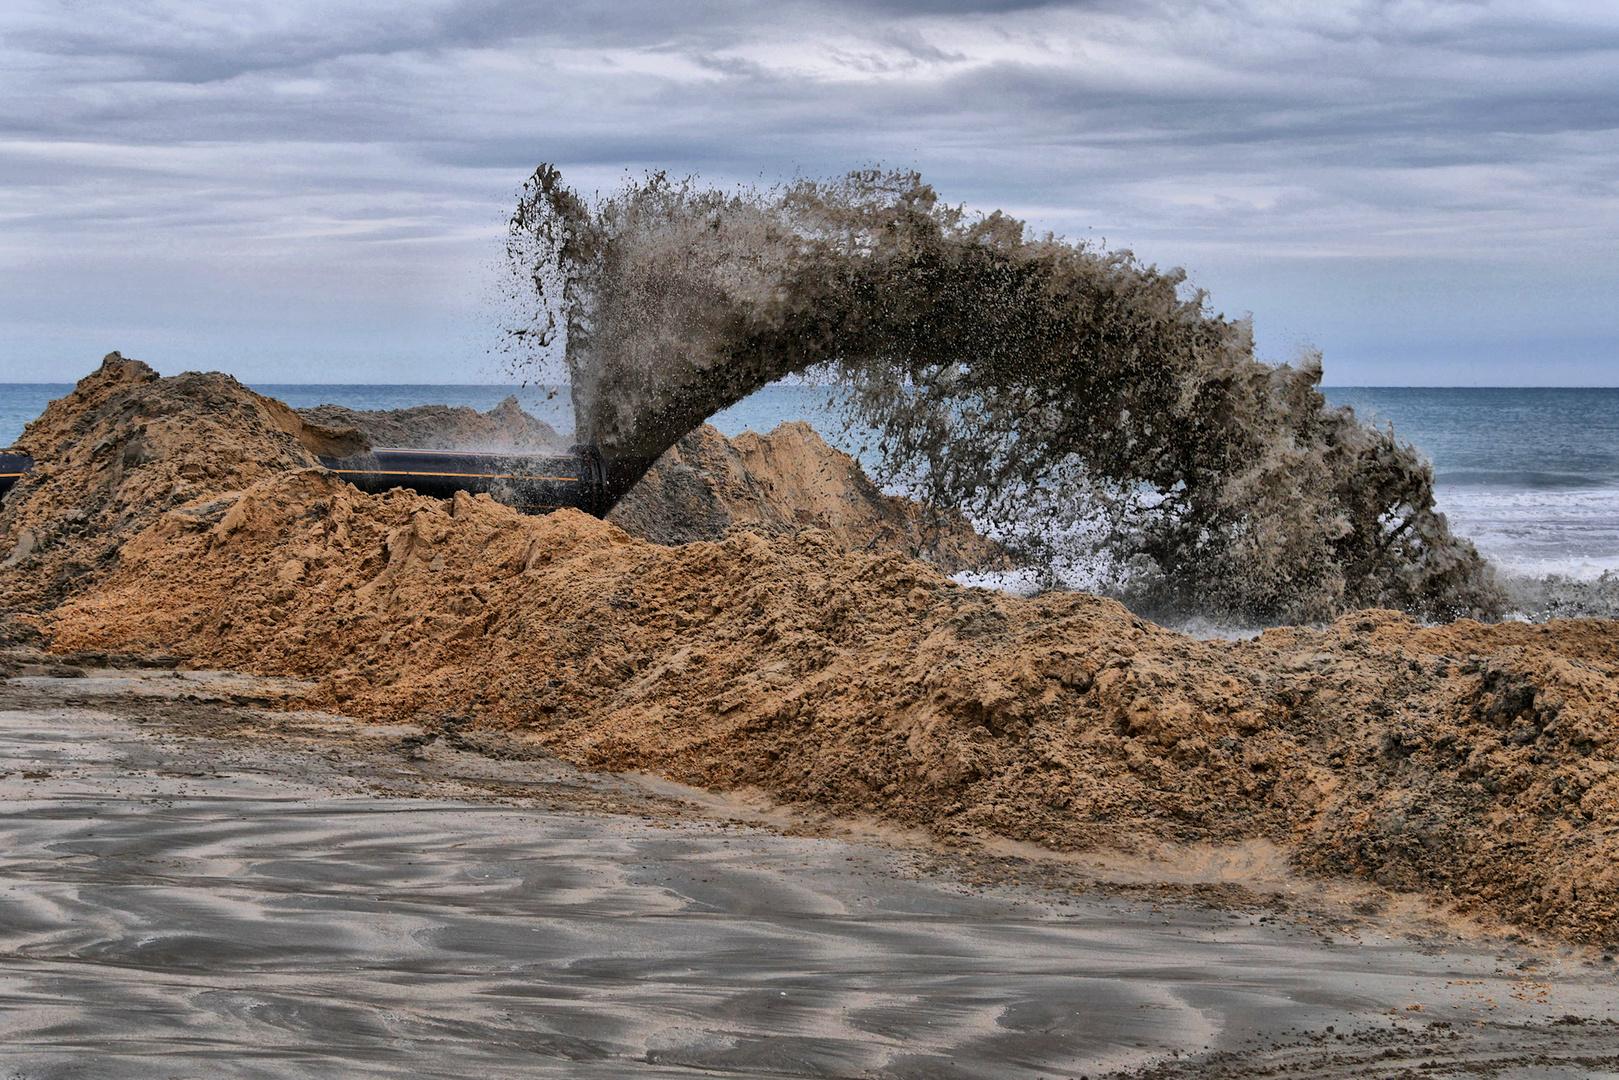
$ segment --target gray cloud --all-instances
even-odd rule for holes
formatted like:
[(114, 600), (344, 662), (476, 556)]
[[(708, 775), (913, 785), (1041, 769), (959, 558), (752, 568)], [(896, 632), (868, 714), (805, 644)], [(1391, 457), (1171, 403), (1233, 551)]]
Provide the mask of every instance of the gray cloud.
[[(339, 355), (377, 372), (397, 362), (401, 296), (422, 355), (455, 350), (471, 365), (467, 327), (480, 321), (479, 290), (510, 195), (538, 160), (556, 160), (586, 190), (613, 183), (627, 169), (661, 167), (750, 182), (882, 162), (920, 168), (948, 198), (1025, 214), (1034, 224), (1134, 247), (1158, 261), (1187, 263), (1224, 306), (1320, 341), (1350, 382), (1371, 338), (1431, 350), (1434, 333), (1451, 333), (1499, 351), (1503, 333), (1470, 330), (1484, 306), (1496, 320), (1505, 295), (1542, 297), (1518, 313), (1522, 341), (1566, 339), (1606, 363), (1618, 334), (1604, 310), (1546, 302), (1560, 280), (1574, 297), (1593, 276), (1618, 285), (1619, 15), (1596, 3), (1551, 14), (1504, 2), (1284, 5), (1253, 2), (1045, 3), (992, 0), (545, 3), (475, 0), (364, 5), (235, 4), (228, 13), (198, 0), (86, 3), (69, 12), (40, 0), (0, 15), (0, 175), (8, 209), (0, 276), (0, 344), (31, 371), (80, 369), (79, 333), (52, 318), (126, 327), (188, 357), (221, 346), (221, 311), (252, 310), (255, 294), (332, 312), (317, 319), (251, 317), (261, 356)], [(1440, 260), (1453, 297), (1422, 328), (1363, 299), (1335, 308), (1327, 294), (1334, 272)], [(94, 320), (69, 295), (96, 296)], [(1534, 284), (1514, 289), (1507, 262)]]
[[(909, 16), (964, 15), (996, 14), (1073, 5), (1064, 4), (1062, 0), (846, 0), (845, 6), (856, 12), (875, 12)], [(1088, 3), (1085, 7), (1100, 7), (1101, 3)]]

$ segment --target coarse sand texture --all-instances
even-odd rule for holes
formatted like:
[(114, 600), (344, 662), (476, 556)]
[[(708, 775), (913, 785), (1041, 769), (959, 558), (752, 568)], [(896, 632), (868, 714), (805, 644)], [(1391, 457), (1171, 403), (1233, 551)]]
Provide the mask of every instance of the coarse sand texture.
[(105, 368), (28, 430), (42, 472), (5, 501), (0, 539), (12, 551), (22, 529), (35, 530), (36, 548), (0, 572), (12, 634), (38, 633), (53, 650), (163, 653), (183, 663), (318, 680), (302, 703), (369, 721), (406, 718), (512, 729), (590, 768), (651, 770), (692, 785), (759, 788), (772, 796), (956, 836), (1006, 836), (1058, 849), (1135, 848), (1161, 841), (1275, 840), (1306, 870), (1363, 876), (1574, 941), (1611, 940), (1619, 908), (1619, 624), (1604, 620), (1423, 626), (1401, 613), (1364, 610), (1321, 629), (1279, 628), (1248, 642), (1200, 641), (1148, 623), (1112, 601), (1074, 592), (1027, 599), (956, 585), (936, 567), (895, 550), (855, 550), (832, 528), (731, 529), (715, 540), (661, 546), (573, 510), (528, 518), (485, 497), (366, 496), (319, 468), (258, 395), (219, 377), (183, 376), (208, 389), (192, 417), (155, 382)]

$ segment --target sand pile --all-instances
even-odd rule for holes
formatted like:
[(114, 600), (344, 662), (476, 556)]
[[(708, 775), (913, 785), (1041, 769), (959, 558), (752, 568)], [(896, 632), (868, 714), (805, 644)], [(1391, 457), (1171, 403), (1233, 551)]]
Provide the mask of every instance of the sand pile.
[(171, 508), (224, 491), (240, 489), (275, 472), (315, 465), (317, 455), (344, 455), (365, 449), (357, 433), (306, 422), (281, 402), (258, 395), (226, 375), (190, 373), (164, 379), (146, 365), (113, 352), (67, 396), (52, 403), (14, 445), (35, 458), (35, 469), (7, 495), (0, 511), (0, 611), (49, 606), (96, 578), (117, 562), (120, 545)]
[(1266, 836), (1291, 845), (1305, 865), (1437, 893), (1571, 939), (1607, 939), (1619, 911), (1619, 637), (1612, 621), (1422, 627), (1393, 612), (1364, 612), (1323, 631), (1279, 629), (1252, 643), (1200, 642), (1141, 621), (1116, 603), (1076, 593), (1027, 600), (957, 586), (921, 561), (849, 551), (814, 530), (782, 538), (745, 532), (673, 549), (636, 540), (614, 526), (571, 511), (530, 519), (484, 498), (368, 497), (316, 470), (268, 478), (240, 495), (174, 511), (130, 542), (111, 577), (59, 610), (47, 628), (57, 649), (158, 650), (192, 664), (320, 678), (312, 703), (364, 718), (426, 718), (523, 728), (567, 758), (596, 768), (650, 768), (689, 783), (759, 787), (774, 795), (955, 834), (997, 834), (1064, 848)]
[[(976, 533), (960, 512), (938, 512), (912, 500), (883, 495), (853, 458), (827, 445), (807, 423), (783, 424), (766, 436), (747, 431), (733, 441), (706, 423), (669, 447), (608, 518), (634, 536), (667, 546), (716, 539), (733, 527), (778, 534), (819, 527), (848, 549), (892, 551), (928, 559), (950, 571), (1004, 564), (1004, 555)], [(305, 418), (328, 426), (354, 427), (374, 445), (501, 452), (557, 452), (568, 448), (552, 428), (523, 411), (513, 396), (486, 414), (464, 407), (427, 406), (398, 410), (358, 411), (330, 404), (298, 411)]]
[[(173, 507), (246, 486), (274, 473), (317, 466), (319, 456), (345, 456), (375, 445), (551, 452), (567, 448), (552, 428), (521, 410), (514, 396), (488, 412), (441, 406), (362, 412), (329, 404), (297, 412), (218, 373), (188, 373), (163, 379), (147, 365), (113, 353), (69, 395), (53, 403), (15, 444), (39, 463), (0, 508), (0, 611), (47, 610), (116, 565), (121, 544)], [(937, 514), (907, 500), (883, 496), (850, 457), (827, 446), (806, 424), (732, 442), (706, 425), (669, 451), (613, 518), (634, 535), (669, 544), (717, 538), (733, 526), (782, 533), (808, 527), (825, 528), (847, 547), (927, 555), (950, 569), (994, 563), (999, 555), (958, 515)]]
[[(527, 518), (482, 496), (435, 501), (400, 491), (373, 498), (306, 464), (321, 431), (288, 432), (279, 408), (219, 375), (158, 380), (147, 368), (114, 358), (24, 436), (45, 467), (4, 504), (7, 544), (26, 528), (44, 539), (0, 572), (6, 605), (35, 604), (28, 617), (57, 651), (163, 652), (188, 663), (318, 679), (308, 703), (363, 718), (494, 725), (525, 731), (566, 758), (597, 768), (649, 768), (688, 782), (725, 787), (756, 785), (775, 796), (959, 835), (1003, 835), (1060, 848), (1263, 837), (1289, 845), (1302, 865), (1436, 894), (1572, 939), (1609, 940), (1619, 908), (1619, 627), (1607, 620), (1423, 628), (1395, 612), (1363, 611), (1321, 631), (1279, 628), (1249, 643), (1198, 641), (1144, 622), (1116, 603), (1077, 593), (1026, 599), (959, 587), (931, 566), (896, 553), (851, 550), (834, 529), (731, 531), (717, 541), (660, 547), (575, 511)], [(759, 498), (804, 498), (817, 515), (812, 479), (771, 460), (803, 431), (732, 443), (752, 483), (793, 483)], [(79, 591), (51, 612), (44, 601)]]
[(851, 456), (828, 446), (806, 422), (784, 423), (766, 435), (746, 431), (733, 440), (705, 424), (670, 448), (607, 518), (635, 537), (666, 545), (716, 540), (733, 526), (780, 536), (810, 528), (821, 530), (834, 545), (851, 550), (890, 552), (925, 558), (947, 571), (1003, 564), (1005, 557), (958, 513), (937, 511), (912, 500), (884, 495)]
[(331, 404), (297, 410), (304, 419), (323, 426), (357, 429), (372, 446), (430, 449), (460, 449), (475, 452), (508, 453), (541, 453), (566, 452), (569, 443), (548, 424), (523, 411), (516, 396), (510, 396), (484, 414), (465, 406), (428, 405), (396, 410), (357, 410)]

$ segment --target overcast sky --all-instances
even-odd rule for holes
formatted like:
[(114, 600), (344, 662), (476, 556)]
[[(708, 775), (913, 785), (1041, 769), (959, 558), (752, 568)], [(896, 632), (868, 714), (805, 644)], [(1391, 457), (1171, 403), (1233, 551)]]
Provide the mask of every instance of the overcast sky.
[(0, 29), (0, 381), (73, 380), (114, 347), (168, 372), (207, 366), (260, 382), (486, 382), (500, 378), (488, 356), (491, 282), (505, 216), (524, 177), (546, 159), (586, 191), (614, 186), (627, 170), (697, 171), (716, 181), (835, 173), (873, 162), (919, 168), (950, 201), (1013, 212), (1039, 227), (1130, 248), (1159, 265), (1183, 265), (1226, 314), (1253, 313), (1263, 356), (1285, 360), (1305, 341), (1321, 347), (1330, 384), (1619, 384), (1619, 3), (1294, 1), (1021, 3), (1016, 0), (890, 0), (842, 3), (427, 0), (418, 3), (191, 0), (6, 0)]

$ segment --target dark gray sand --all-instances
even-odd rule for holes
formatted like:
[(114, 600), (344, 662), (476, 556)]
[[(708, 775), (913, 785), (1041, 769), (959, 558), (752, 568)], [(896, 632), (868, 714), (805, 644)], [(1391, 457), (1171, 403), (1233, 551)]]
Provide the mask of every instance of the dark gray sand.
[(511, 744), (253, 709), (277, 686), (233, 676), (113, 671), (82, 678), (16, 677), (0, 687), (0, 1075), (7, 1077), (605, 1077), (654, 1075), (1093, 1078), (1119, 1069), (1152, 1076), (1619, 1076), (1619, 983), (1601, 954), (1489, 938), (1458, 925), (1402, 917), (1399, 901), (1356, 921), (1328, 890), (1292, 882), (1285, 897), (1229, 881), (1214, 888), (1135, 886), (1097, 885), (1093, 866), (930, 848), (911, 838), (839, 838), (837, 826), (759, 810), (670, 786), (580, 773)]

